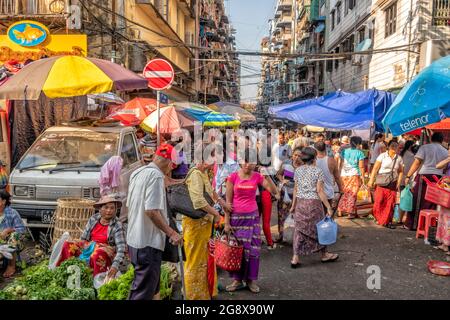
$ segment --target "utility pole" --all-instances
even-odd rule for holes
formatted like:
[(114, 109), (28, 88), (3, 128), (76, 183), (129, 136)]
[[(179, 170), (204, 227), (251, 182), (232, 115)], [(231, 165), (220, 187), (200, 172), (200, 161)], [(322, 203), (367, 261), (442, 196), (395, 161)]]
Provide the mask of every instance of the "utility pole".
[(196, 98), (196, 102), (200, 101), (199, 100), (200, 83), (199, 64), (199, 50), (200, 42), (199, 38), (200, 34), (200, 22), (199, 24), (200, 18), (200, 9), (201, 1), (203, 0), (195, 0), (195, 47), (196, 45), (195, 52), (195, 84)]
[(113, 32), (111, 36), (112, 36), (112, 47), (111, 58), (111, 62), (116, 62), (117, 51), (116, 34), (116, 14), (115, 16), (116, 10), (116, 4), (115, 0), (113, 0), (112, 3), (112, 27)]

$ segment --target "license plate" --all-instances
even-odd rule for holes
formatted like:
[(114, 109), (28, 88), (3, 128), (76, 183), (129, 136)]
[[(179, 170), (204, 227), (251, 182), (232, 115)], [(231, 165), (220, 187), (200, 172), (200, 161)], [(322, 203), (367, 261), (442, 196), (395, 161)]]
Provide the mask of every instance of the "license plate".
[(41, 218), (41, 222), (46, 224), (50, 224), (52, 222), (52, 218), (53, 214), (51, 213), (42, 213)]

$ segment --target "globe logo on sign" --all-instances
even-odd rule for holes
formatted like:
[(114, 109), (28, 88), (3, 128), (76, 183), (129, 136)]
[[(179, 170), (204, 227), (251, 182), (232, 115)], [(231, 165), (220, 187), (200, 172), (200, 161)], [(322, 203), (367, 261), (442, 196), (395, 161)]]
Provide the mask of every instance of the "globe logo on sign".
[(38, 45), (42, 43), (48, 38), (49, 32), (47, 28), (43, 24), (33, 21), (26, 20), (15, 23), (8, 28), (7, 34), (9, 38), (12, 42), (21, 46), (28, 47), (33, 47)]

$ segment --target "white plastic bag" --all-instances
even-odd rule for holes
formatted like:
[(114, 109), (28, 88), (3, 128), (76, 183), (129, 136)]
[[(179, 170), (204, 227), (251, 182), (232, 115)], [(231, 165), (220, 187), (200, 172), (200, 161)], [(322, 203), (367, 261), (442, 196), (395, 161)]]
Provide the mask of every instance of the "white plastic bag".
[(64, 233), (61, 237), (55, 244), (52, 251), (51, 255), (49, 259), (49, 269), (53, 271), (56, 267), (56, 265), (60, 258), (64, 243), (70, 239), (70, 235), (68, 232), (64, 232)]
[(13, 258), (12, 254), (15, 252), (15, 249), (7, 245), (0, 245), (0, 257), (5, 257), (7, 259), (12, 260)]
[(291, 214), (290, 213), (286, 220), (284, 225), (284, 229), (290, 228), (294, 228), (295, 226), (295, 220), (293, 219), (293, 215)]
[(287, 191), (287, 189), (288, 188), (284, 187), (284, 194), (283, 201), (285, 204), (289, 204), (293, 202), (292, 201)]

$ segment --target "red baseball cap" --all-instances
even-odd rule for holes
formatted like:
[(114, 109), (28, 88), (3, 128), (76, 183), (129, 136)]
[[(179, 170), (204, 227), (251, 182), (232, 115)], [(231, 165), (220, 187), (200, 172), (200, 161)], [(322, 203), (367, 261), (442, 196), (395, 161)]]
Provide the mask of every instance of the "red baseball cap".
[(176, 160), (176, 155), (172, 156), (174, 149), (174, 148), (172, 145), (168, 144), (161, 144), (157, 149), (155, 153), (155, 155), (160, 156), (166, 159), (168, 159), (172, 161), (172, 168), (176, 168), (177, 167)]

